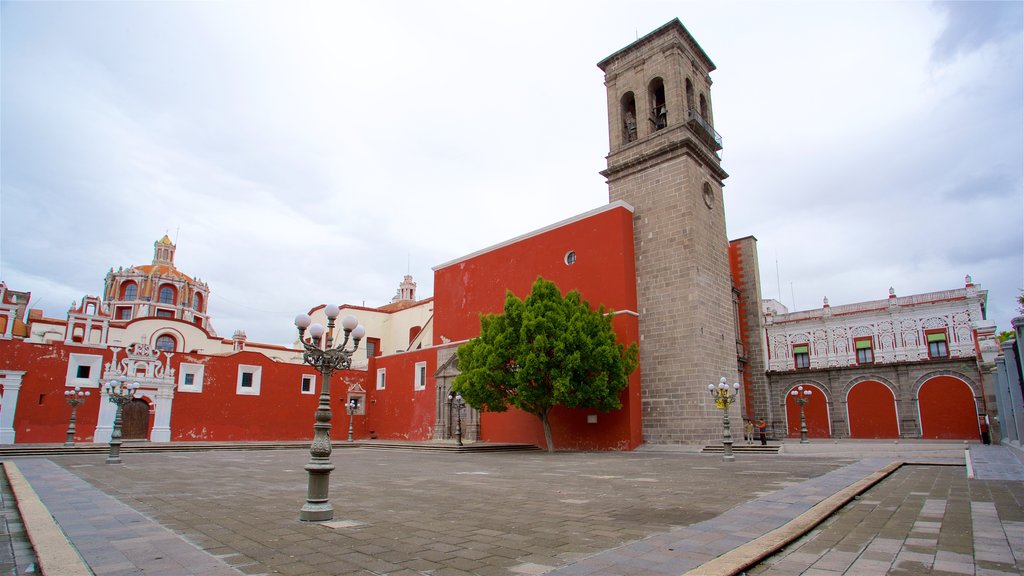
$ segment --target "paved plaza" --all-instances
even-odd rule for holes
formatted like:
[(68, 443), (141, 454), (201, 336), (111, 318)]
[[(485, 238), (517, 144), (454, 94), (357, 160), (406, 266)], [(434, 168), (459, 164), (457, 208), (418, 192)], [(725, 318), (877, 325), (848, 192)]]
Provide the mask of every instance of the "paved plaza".
[[(911, 458), (839, 443), (827, 454), (802, 454), (797, 446), (779, 455), (740, 455), (729, 464), (717, 456), (654, 447), (630, 453), (471, 453), (336, 448), (331, 486), (335, 521), (321, 524), (301, 523), (297, 516), (305, 498), (307, 450), (291, 450), (123, 454), (124, 465), (106, 465), (97, 453), (12, 460), (89, 569), (97, 575), (280, 574), (292, 575), (451, 574), (665, 575), (727, 573), (738, 568), (759, 574), (1020, 574), (1024, 566), (1024, 466), (1009, 448), (973, 446), (971, 464), (966, 467), (962, 448), (920, 454)], [(793, 525), (830, 501), (847, 490), (852, 503), (795, 534)], [(770, 554), (751, 568), (751, 552), (774, 538)], [(895, 471), (883, 481), (855, 486), (888, 466)], [(908, 459), (936, 465), (896, 467), (893, 462)]]

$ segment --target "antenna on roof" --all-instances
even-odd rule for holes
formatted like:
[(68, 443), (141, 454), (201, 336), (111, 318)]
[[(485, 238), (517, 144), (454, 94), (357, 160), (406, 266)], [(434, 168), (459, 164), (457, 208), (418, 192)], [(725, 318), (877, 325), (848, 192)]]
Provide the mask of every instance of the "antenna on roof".
[(180, 225), (176, 227), (176, 233), (174, 242), (175, 246), (178, 244), (178, 238), (180, 231)]

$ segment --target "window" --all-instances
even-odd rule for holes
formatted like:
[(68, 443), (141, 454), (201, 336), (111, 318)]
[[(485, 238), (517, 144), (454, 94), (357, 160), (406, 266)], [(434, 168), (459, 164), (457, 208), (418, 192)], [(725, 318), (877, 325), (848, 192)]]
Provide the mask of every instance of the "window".
[(575, 252), (570, 250), (565, 254), (564, 259), (565, 264), (569, 266), (574, 265), (577, 259), (577, 256)]
[(386, 369), (382, 368), (377, 370), (376, 390), (384, 390), (386, 386)]
[(798, 369), (804, 369), (809, 368), (809, 344), (801, 344), (793, 347), (795, 366)]
[(365, 342), (367, 357), (375, 357), (380, 355), (380, 338), (366, 338)]
[(157, 317), (166, 318), (174, 318), (174, 312), (169, 310), (159, 309), (155, 312)]
[(65, 385), (72, 388), (76, 386), (84, 388), (98, 388), (100, 383), (99, 380), (102, 368), (103, 357), (99, 355), (81, 354), (73, 353), (69, 355), (68, 364), (68, 369), (66, 375)]
[(204, 373), (204, 366), (200, 364), (183, 363), (179, 364), (178, 373), (178, 390), (182, 392), (202, 392)]
[(636, 110), (635, 98), (633, 92), (628, 92), (622, 97), (621, 104), (621, 110), (623, 126), (623, 142), (631, 142), (637, 140), (637, 133)]
[(928, 350), (929, 358), (943, 358), (948, 357), (948, 351), (947, 336), (945, 330), (931, 331), (926, 333), (926, 340), (928, 344)]
[(315, 375), (303, 375), (301, 381), (301, 394), (313, 394), (315, 385)]
[(127, 306), (121, 306), (116, 308), (116, 320), (131, 320), (131, 307)]
[(174, 352), (176, 348), (176, 341), (174, 337), (165, 334), (156, 338), (155, 347), (158, 350), (166, 352)]
[(694, 92), (693, 85), (690, 79), (688, 77), (685, 81), (685, 87), (687, 106), (688, 113), (693, 112), (695, 108), (694, 99)]
[(137, 285), (134, 283), (129, 283), (124, 286), (123, 291), (123, 295), (122, 300), (129, 301), (133, 301), (137, 299)]
[(193, 303), (193, 309), (197, 311), (201, 311), (202, 303), (202, 298), (201, 294), (194, 294)]
[(667, 111), (664, 84), (661, 78), (655, 78), (650, 84), (648, 89), (651, 108), (651, 115), (650, 120), (655, 131), (665, 128), (667, 125)]
[(427, 362), (419, 362), (415, 364), (415, 373), (414, 390), (420, 391), (426, 389), (426, 380)]
[(261, 375), (262, 368), (258, 366), (244, 365), (239, 365), (238, 370), (238, 376), (236, 388), (236, 393), (240, 395), (260, 395)]
[(708, 116), (707, 105), (705, 97), (702, 93), (699, 96), (700, 115), (705, 121), (709, 120)]
[(174, 304), (174, 289), (170, 286), (162, 286), (159, 291), (159, 303), (164, 304)]
[(872, 339), (871, 337), (865, 337), (861, 338), (855, 338), (854, 347), (856, 351), (857, 359), (857, 364), (869, 364), (874, 362)]

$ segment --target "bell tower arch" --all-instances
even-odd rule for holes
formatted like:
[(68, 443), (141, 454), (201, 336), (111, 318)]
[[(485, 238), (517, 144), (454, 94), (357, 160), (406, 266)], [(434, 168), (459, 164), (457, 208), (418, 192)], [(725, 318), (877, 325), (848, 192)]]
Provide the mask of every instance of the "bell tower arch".
[(606, 75), (610, 149), (604, 174), (609, 186), (609, 201), (624, 201), (634, 207), (634, 235), (640, 327), (640, 360), (644, 441), (654, 443), (701, 443), (721, 438), (721, 412), (716, 409), (706, 387), (724, 377), (737, 382), (737, 356), (730, 272), (722, 190), (727, 174), (720, 165), (721, 138), (714, 129), (710, 94), (711, 78), (715, 65), (677, 18), (599, 62), (598, 66)]

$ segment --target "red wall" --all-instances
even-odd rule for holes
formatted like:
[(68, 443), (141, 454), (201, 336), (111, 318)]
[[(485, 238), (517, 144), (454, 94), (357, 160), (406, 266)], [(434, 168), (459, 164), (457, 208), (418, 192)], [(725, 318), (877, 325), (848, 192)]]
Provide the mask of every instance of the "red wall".
[(922, 385), (918, 393), (918, 406), (920, 413), (921, 429), (921, 437), (932, 439), (961, 439), (972, 440), (980, 438), (978, 411), (973, 393), (968, 385), (962, 381), (949, 376), (938, 376), (927, 381)]
[[(321, 380), (318, 373), (315, 394), (301, 394), (301, 375), (316, 373), (310, 366), (274, 362), (259, 353), (243, 351), (226, 356), (206, 356), (191, 354), (175, 354), (170, 362), (176, 373), (181, 362), (205, 365), (202, 393), (175, 391), (170, 424), (172, 441), (310, 440), (313, 435), (314, 414), (318, 402)], [(69, 357), (71, 353), (102, 355), (105, 364), (112, 359), (111, 350), (77, 345), (24, 343), (18, 340), (0, 341), (0, 369), (25, 371), (22, 382), (14, 424), (17, 443), (53, 443), (65, 441), (70, 412), (64, 396)], [(368, 389), (368, 372), (342, 371), (334, 374), (331, 387), (332, 440), (344, 439), (347, 434), (347, 417), (344, 406), (348, 385), (356, 383)], [(92, 388), (90, 397), (78, 409), (76, 417), (76, 442), (92, 442), (99, 410), (100, 389)], [(262, 366), (260, 394), (252, 396), (236, 394), (238, 364)], [(142, 394), (153, 409), (149, 391)], [(150, 415), (150, 432), (155, 417)]]
[[(105, 349), (82, 346), (69, 347), (64, 345), (31, 344), (16, 340), (0, 340), (0, 369), (27, 372), (23, 376), (14, 423), (16, 443), (44, 443), (65, 442), (71, 409), (66, 402), (64, 394), (70, 353), (104, 355), (104, 362), (110, 361), (110, 355)], [(97, 422), (99, 395), (99, 389), (89, 389), (91, 394), (76, 412), (76, 441), (91, 441)]]
[[(365, 434), (379, 439), (420, 441), (431, 439), (435, 422), (436, 385), (433, 375), (437, 369), (437, 349), (426, 349), (376, 358), (368, 373), (366, 427)], [(415, 363), (426, 361), (426, 389), (415, 391)], [(384, 391), (376, 391), (376, 371), (381, 368), (386, 369), (386, 386)]]
[(882, 439), (899, 438), (898, 422), (895, 404), (895, 399), (891, 390), (881, 382), (873, 381), (864, 381), (854, 385), (848, 394), (847, 403), (851, 438)]
[[(601, 305), (614, 310), (636, 312), (635, 261), (633, 246), (633, 213), (623, 207), (614, 207), (435, 270), (434, 344), (439, 345), (445, 340), (459, 342), (479, 335), (480, 313), (501, 313), (508, 289), (522, 299), (528, 294), (533, 283), (539, 275), (555, 283), (563, 294), (575, 289), (594, 307)], [(597, 424), (587, 424), (587, 414), (598, 414), (593, 410), (556, 409), (550, 417), (555, 446), (559, 449), (633, 449), (642, 442), (639, 368), (630, 376), (628, 388), (622, 392), (623, 409), (599, 414)], [(485, 413), (481, 415), (481, 439), (490, 442), (522, 442), (544, 446), (543, 430), (537, 417), (514, 410), (503, 413)], [(627, 344), (639, 341), (638, 318), (632, 314), (618, 314), (613, 323), (620, 342)], [(570, 250), (576, 252), (576, 262), (570, 266), (565, 263), (565, 256)]]

